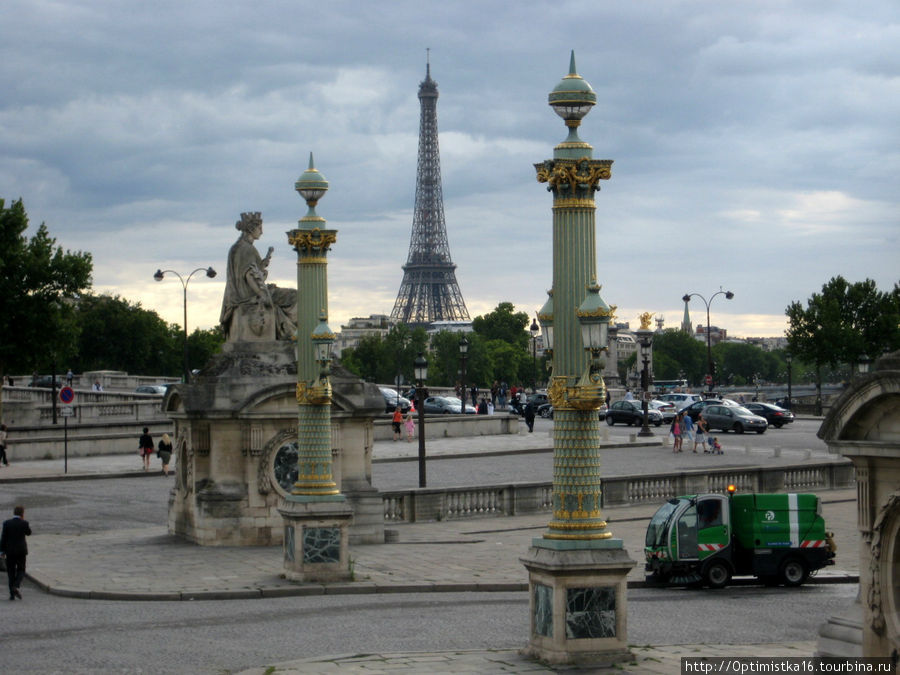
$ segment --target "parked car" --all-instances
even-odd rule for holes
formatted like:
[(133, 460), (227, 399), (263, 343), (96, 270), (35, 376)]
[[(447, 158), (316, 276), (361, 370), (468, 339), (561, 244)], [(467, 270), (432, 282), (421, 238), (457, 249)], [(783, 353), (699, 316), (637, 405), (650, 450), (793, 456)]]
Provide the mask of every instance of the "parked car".
[[(51, 388), (54, 386), (54, 376), (48, 375), (40, 376), (33, 377), (28, 386), (32, 387)], [(56, 375), (55, 380), (55, 384), (56, 388), (60, 388), (62, 385), (62, 381), (60, 377)]]
[[(606, 412), (606, 421), (609, 426), (613, 426), (617, 422), (623, 423), (629, 425), (643, 425), (643, 411), (640, 402), (635, 400), (621, 400), (613, 403)], [(648, 407), (648, 422), (656, 426), (661, 426), (663, 419), (660, 412), (652, 408)]]
[(411, 404), (410, 400), (407, 397), (399, 396), (396, 391), (388, 387), (378, 387), (385, 401), (385, 412), (392, 413), (398, 405), (398, 400), (402, 413), (405, 414), (409, 411)]
[(141, 385), (136, 388), (134, 393), (141, 394), (146, 394), (158, 396), (164, 396), (168, 390), (168, 385)]
[(703, 418), (707, 421), (707, 426), (710, 430), (719, 429), (724, 432), (733, 431), (741, 435), (745, 431), (755, 431), (759, 434), (764, 433), (768, 427), (768, 422), (765, 418), (755, 414), (743, 406), (732, 406), (719, 403), (707, 406), (703, 409)]
[(699, 415), (707, 407), (711, 405), (723, 405), (733, 407), (739, 406), (739, 404), (731, 399), (717, 398), (705, 398), (688, 405), (680, 411), (687, 414), (696, 422)]
[(666, 401), (675, 404), (676, 411), (679, 411), (691, 404), (702, 399), (702, 397), (698, 394), (676, 393), (667, 393), (659, 396), (657, 400)]
[[(462, 409), (461, 400), (455, 397), (435, 396), (429, 396), (424, 401), (424, 410), (426, 413), (447, 414), (461, 414)], [(476, 414), (476, 409), (470, 405), (466, 405), (465, 414)]]
[(676, 405), (672, 402), (655, 399), (648, 402), (648, 405), (655, 410), (659, 411), (662, 416), (662, 421), (668, 424), (672, 422), (676, 416), (677, 410)]
[(546, 403), (537, 407), (537, 415), (543, 418), (553, 419), (553, 405), (550, 403)]
[(765, 403), (752, 402), (745, 405), (748, 410), (755, 414), (765, 418), (768, 422), (776, 428), (780, 428), (785, 424), (794, 422), (794, 416), (792, 412), (776, 405)]
[(537, 410), (541, 406), (549, 403), (549, 396), (544, 392), (539, 392), (528, 395), (526, 399), (528, 403), (530, 401)]

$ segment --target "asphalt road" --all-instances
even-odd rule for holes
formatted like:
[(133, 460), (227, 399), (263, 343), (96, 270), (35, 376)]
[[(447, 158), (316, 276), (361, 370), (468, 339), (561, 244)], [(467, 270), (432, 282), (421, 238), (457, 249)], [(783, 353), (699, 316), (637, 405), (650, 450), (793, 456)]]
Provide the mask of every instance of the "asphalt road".
[[(9, 603), (4, 612), (4, 633), (1, 647), (3, 672), (96, 672), (225, 673), (279, 661), (346, 653), (453, 650), (520, 647), (528, 640), (528, 602), (527, 593), (334, 596), (202, 602), (123, 602), (78, 600), (44, 595), (28, 584), (24, 602)], [(856, 585), (829, 585), (784, 589), (737, 587), (717, 591), (637, 589), (629, 591), (629, 643), (636, 645), (697, 644), (703, 643), (744, 644), (815, 639), (817, 628), (824, 618), (846, 607), (856, 595)], [(177, 570), (160, 570), (160, 574), (177, 574)]]

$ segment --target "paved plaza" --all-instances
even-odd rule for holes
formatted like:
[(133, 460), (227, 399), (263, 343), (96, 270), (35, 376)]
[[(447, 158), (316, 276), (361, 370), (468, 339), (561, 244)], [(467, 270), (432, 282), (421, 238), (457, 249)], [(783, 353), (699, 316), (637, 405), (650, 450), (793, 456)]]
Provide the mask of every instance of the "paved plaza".
[[(393, 543), (352, 547), (353, 581), (325, 585), (292, 583), (282, 578), (282, 555), (279, 547), (203, 547), (168, 536), (165, 524), (82, 534), (36, 534), (31, 537), (28, 569), (31, 580), (49, 593), (79, 598), (118, 600), (206, 600), (329, 594), (526, 591), (527, 573), (518, 558), (525, 554), (533, 537), (541, 536), (550, 514), (538, 514), (388, 525), (397, 538)], [(282, 664), (264, 664), (248, 673), (264, 673), (272, 665), (281, 673), (372, 672), (554, 672), (519, 656), (515, 649), (466, 652), (341, 655)], [(679, 673), (680, 656), (701, 653), (705, 656), (813, 655), (814, 642), (738, 646), (708, 644), (634, 648), (636, 662), (623, 668), (626, 672)], [(847, 489), (821, 493), (828, 528), (835, 531), (839, 546), (835, 566), (822, 571), (811, 583), (854, 583), (858, 573), (855, 491)], [(498, 457), (501, 462), (541, 455), (552, 443), (544, 433), (429, 441), (430, 456), (466, 455), (472, 462)], [(147, 481), (174, 481), (173, 477), (142, 473), (136, 455), (72, 458), (68, 463), (68, 478), (111, 478), (121, 476), (144, 476)], [(647, 520), (658, 504), (605, 509), (610, 529), (636, 560), (641, 556)], [(0, 471), (0, 493), (10, 494), (10, 487), (19, 481), (64, 479), (61, 460), (17, 462)], [(642, 464), (646, 473), (659, 465), (646, 457), (701, 464), (721, 459), (710, 456), (675, 457), (656, 440), (649, 446), (610, 444), (606, 453), (631, 453), (629, 461), (620, 460), (622, 467)], [(377, 442), (374, 455), (379, 465), (413, 452), (415, 444)], [(644, 585), (641, 563), (628, 576), (629, 588)], [(753, 452), (740, 452), (746, 462), (759, 461)], [(179, 573), (161, 576), (153, 572), (164, 567)], [(91, 560), (91, 565), (72, 566), (72, 560)], [(791, 462), (803, 461), (807, 453), (798, 451)], [(527, 626), (522, 626), (522, 643), (526, 641)]]

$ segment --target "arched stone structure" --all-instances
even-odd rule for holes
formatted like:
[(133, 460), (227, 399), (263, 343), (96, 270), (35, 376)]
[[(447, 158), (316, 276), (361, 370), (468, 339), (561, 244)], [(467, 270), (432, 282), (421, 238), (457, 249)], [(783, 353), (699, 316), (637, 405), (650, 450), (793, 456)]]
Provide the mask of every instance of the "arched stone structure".
[[(854, 464), (857, 480), (858, 526), (861, 533), (859, 610), (854, 618), (852, 609), (823, 626), (819, 643), (822, 654), (839, 652), (842, 638), (847, 650), (851, 649), (857, 620), (859, 627), (860, 655), (900, 658), (900, 352), (894, 352), (877, 360), (873, 373), (857, 378), (832, 406), (818, 433), (831, 452), (848, 457)], [(847, 653), (835, 653), (839, 656), (851, 655)]]

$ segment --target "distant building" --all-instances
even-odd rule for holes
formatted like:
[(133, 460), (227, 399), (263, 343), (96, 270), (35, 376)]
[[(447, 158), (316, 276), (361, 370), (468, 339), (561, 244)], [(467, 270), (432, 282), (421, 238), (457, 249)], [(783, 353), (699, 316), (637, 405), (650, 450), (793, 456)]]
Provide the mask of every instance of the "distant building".
[(337, 336), (334, 348), (335, 353), (338, 357), (345, 348), (355, 348), (363, 338), (374, 336), (382, 337), (386, 335), (394, 324), (388, 315), (374, 314), (364, 318), (358, 317), (350, 319), (348, 325), (341, 327), (341, 331)]
[(744, 340), (748, 343), (753, 344), (758, 346), (765, 351), (769, 352), (787, 348), (787, 338), (782, 336), (783, 337), (749, 337)]
[[(709, 333), (709, 340), (712, 345), (717, 344), (727, 339), (727, 330), (714, 326), (710, 326)], [(695, 338), (705, 343), (707, 341), (706, 326), (702, 325), (698, 325), (696, 329)]]

